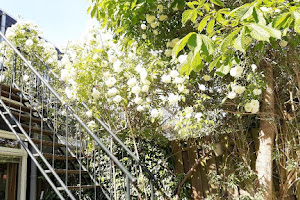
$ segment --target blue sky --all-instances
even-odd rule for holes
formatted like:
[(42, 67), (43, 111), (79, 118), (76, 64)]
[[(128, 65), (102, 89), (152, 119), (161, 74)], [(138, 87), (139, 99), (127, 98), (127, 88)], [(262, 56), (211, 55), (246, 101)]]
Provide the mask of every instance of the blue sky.
[(72, 40), (79, 39), (87, 29), (90, 18), (87, 13), (87, 9), (90, 4), (87, 0), (0, 0), (0, 9), (2, 9), (13, 17), (17, 19), (20, 17), (26, 21), (28, 20), (32, 21), (39, 26), (39, 27), (44, 33), (45, 38), (49, 41), (58, 46), (66, 44), (68, 40)]

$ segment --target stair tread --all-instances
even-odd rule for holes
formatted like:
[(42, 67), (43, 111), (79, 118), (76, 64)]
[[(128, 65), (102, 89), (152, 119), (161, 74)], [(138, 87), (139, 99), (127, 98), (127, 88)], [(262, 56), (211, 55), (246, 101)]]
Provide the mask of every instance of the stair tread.
[(0, 90), (1, 97), (2, 96), (8, 98), (9, 98), (18, 102), (20, 102), (24, 103), (30, 101), (27, 99), (22, 97), (22, 98), (19, 96), (4, 90)]
[[(66, 156), (64, 155), (55, 155), (48, 153), (43, 153), (43, 155), (46, 159), (50, 159), (54, 158), (56, 160), (66, 160)], [(67, 156), (68, 160), (76, 160), (76, 157), (68, 156), (68, 158)], [(39, 155), (34, 155), (37, 156)]]
[(37, 111), (29, 107), (18, 104), (12, 101), (10, 101), (6, 99), (2, 99), (3, 102), (9, 107), (14, 108), (20, 110), (20, 107), (22, 111), (30, 113), (30, 111), (34, 112), (38, 112)]
[[(84, 170), (79, 171), (81, 170), (73, 170), (59, 169), (55, 169), (55, 172), (59, 174), (65, 174), (67, 170), (68, 174), (78, 174), (82, 173), (83, 174), (87, 174), (88, 172)], [(46, 173), (50, 173), (50, 170), (46, 170)]]
[[(52, 146), (57, 147), (65, 147), (65, 144), (55, 142), (54, 144), (52, 141), (42, 140), (42, 144), (45, 146), (54, 147)], [(31, 140), (36, 144), (40, 144), (41, 142), (41, 140), (40, 139), (36, 139), (32, 138)]]
[[(35, 133), (39, 133), (40, 134), (42, 130), (42, 129), (34, 127), (31, 126), (31, 132)], [(43, 129), (43, 134), (46, 135), (53, 136), (53, 132), (51, 130)], [(30, 126), (23, 124), (22, 123), (22, 128), (23, 126), (24, 130), (28, 131), (30, 130)]]
[(28, 120), (27, 122), (29, 122), (30, 119), (31, 121), (37, 123), (41, 123), (42, 121), (42, 119), (40, 118), (35, 117), (24, 114), (18, 113), (20, 112), (11, 111), (11, 112), (16, 118), (20, 118), (19, 117), (23, 120), (25, 121)]
[(11, 87), (7, 85), (3, 84), (0, 84), (0, 88), (3, 90), (10, 92), (11, 91), (14, 93), (19, 93), (22, 91), (16, 88), (12, 87)]
[[(96, 187), (96, 188), (100, 188), (100, 185), (95, 185), (97, 186), (93, 185), (82, 185), (80, 186), (67, 186), (67, 188), (71, 190), (82, 189), (92, 189)], [(56, 188), (59, 190), (65, 190), (61, 187)]]

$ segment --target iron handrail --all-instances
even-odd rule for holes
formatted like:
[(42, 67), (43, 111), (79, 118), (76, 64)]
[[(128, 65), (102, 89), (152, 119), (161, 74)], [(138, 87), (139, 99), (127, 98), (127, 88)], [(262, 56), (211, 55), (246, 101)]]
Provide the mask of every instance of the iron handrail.
[[(110, 158), (121, 170), (128, 178), (132, 183), (136, 183), (136, 180), (132, 175), (124, 166), (109, 150), (100, 140), (88, 127), (75, 112), (73, 108), (66, 104), (67, 105), (65, 105), (70, 112), (70, 113), (76, 120), (98, 144)], [(65, 104), (65, 103), (62, 98), (50, 85), (47, 80), (44, 79), (38, 72), (29, 62), (20, 52), (4, 35), (1, 31), (0, 35), (5, 41), (13, 50), (23, 61), (29, 68), (46, 86), (53, 95), (58, 99), (60, 103)]]

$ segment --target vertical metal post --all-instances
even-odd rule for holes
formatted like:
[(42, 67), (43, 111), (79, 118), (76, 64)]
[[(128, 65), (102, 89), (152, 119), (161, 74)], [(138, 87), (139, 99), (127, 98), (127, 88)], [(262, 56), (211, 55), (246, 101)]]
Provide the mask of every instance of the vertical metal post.
[(154, 200), (154, 189), (152, 180), (150, 180), (150, 184), (151, 194), (151, 200)]
[[(6, 15), (2, 10), (2, 14), (0, 15), (2, 15), (1, 26), (1, 31), (4, 35), (5, 34), (6, 20)], [(3, 40), (3, 39), (1, 36), (0, 40), (0, 44)]]
[(128, 200), (132, 199), (130, 197), (130, 181), (127, 175), (126, 177), (126, 199)]

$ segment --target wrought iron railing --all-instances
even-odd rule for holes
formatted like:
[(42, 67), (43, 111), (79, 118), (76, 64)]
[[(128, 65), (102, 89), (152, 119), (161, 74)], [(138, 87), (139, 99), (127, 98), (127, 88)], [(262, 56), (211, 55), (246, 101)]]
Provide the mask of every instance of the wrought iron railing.
[[(155, 199), (154, 186), (165, 198), (169, 198), (159, 189), (163, 188), (147, 168), (143, 165), (137, 157), (105, 124), (101, 119), (95, 118), (100, 125), (110, 136), (111, 141), (105, 137), (100, 139), (92, 128), (87, 125), (83, 118), (79, 117), (79, 113), (83, 108), (88, 110), (87, 105), (81, 102), (75, 101), (69, 101), (59, 94), (53, 88), (50, 84), (54, 81), (58, 84), (63, 84), (52, 75), (47, 73), (47, 66), (43, 63), (41, 59), (32, 59), (30, 63), (24, 56), (26, 53), (16, 48), (1, 32), (0, 35), (6, 44), (3, 46), (1, 58), (3, 64), (1, 65), (0, 82), (1, 97), (0, 102), (2, 108), (0, 114), (8, 126), (17, 137), (20, 142), (38, 168), (60, 199), (70, 198), (71, 199), (83, 199), (86, 194), (92, 199), (100, 199), (105, 197), (108, 199), (117, 199), (146, 198)], [(106, 144), (113, 141), (116, 142), (121, 148), (136, 164), (137, 168), (131, 167), (130, 172), (113, 153), (112, 145), (109, 149)], [(134, 176), (138, 176), (140, 173), (144, 173), (149, 193), (138, 187), (137, 180)], [(24, 134), (30, 146), (30, 149), (18, 136), (18, 132)], [(112, 181), (118, 179), (119, 182)]]

